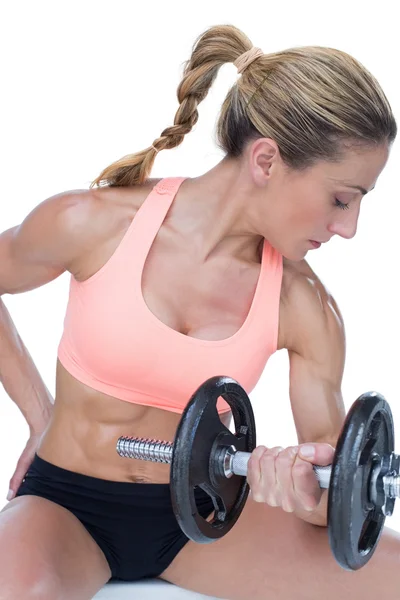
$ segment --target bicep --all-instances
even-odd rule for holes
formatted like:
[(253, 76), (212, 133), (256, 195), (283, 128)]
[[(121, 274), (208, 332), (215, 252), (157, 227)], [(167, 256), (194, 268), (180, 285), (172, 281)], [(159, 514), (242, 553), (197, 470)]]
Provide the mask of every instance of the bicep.
[(345, 418), (345, 409), (341, 389), (345, 360), (345, 333), (343, 319), (335, 301), (318, 279), (307, 278), (300, 278), (293, 287), (290, 317), (290, 323), (292, 330), (291, 343), (288, 348), (290, 368), (290, 386), (289, 390), (292, 411), (298, 437), (299, 443), (310, 441), (319, 442), (324, 441), (335, 445)]

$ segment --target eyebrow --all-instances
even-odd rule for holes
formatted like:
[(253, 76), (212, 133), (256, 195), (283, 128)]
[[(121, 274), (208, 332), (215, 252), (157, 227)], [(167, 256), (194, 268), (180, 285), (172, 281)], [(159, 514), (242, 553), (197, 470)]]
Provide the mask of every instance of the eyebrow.
[[(343, 182), (346, 186), (353, 189), (357, 189), (359, 191), (364, 195), (365, 195), (369, 192), (366, 189), (360, 186), (347, 184), (348, 183)], [(375, 187), (376, 186), (373, 186), (370, 191), (372, 191)]]

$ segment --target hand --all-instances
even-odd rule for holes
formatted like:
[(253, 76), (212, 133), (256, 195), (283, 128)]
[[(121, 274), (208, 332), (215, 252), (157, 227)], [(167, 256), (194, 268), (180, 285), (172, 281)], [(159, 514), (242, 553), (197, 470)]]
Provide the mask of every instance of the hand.
[[(326, 466), (332, 463), (335, 451), (333, 447), (326, 443), (309, 443), (287, 448), (277, 447), (269, 449), (264, 446), (257, 447), (253, 452), (249, 460), (247, 477), (251, 490), (253, 499), (257, 502), (263, 502), (275, 507), (279, 506), (286, 512), (314, 511), (319, 504), (323, 491), (320, 487), (313, 469), (312, 465)], [(310, 448), (314, 452), (307, 456), (301, 452)]]
[(35, 453), (43, 433), (43, 432), (39, 433), (31, 433), (27, 443), (18, 461), (16, 469), (10, 481), (9, 488), (9, 492), (7, 496), (7, 500), (12, 500), (15, 496), (34, 458)]

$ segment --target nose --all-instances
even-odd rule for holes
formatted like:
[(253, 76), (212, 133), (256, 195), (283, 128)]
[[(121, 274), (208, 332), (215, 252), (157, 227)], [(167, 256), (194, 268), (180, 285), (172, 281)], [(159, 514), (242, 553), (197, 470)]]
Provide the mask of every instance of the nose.
[(353, 204), (347, 211), (343, 211), (344, 215), (341, 215), (332, 222), (330, 224), (328, 227), (328, 231), (333, 234), (339, 235), (341, 237), (347, 239), (352, 239), (356, 235), (359, 215), (360, 209), (360, 205)]

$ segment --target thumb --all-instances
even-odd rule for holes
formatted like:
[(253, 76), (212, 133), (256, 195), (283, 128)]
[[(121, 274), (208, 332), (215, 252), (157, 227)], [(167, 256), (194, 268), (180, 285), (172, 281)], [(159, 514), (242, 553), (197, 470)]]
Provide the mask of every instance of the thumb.
[(316, 465), (324, 466), (330, 465), (333, 461), (335, 450), (330, 444), (326, 443), (307, 443), (299, 446), (299, 453), (301, 458)]

